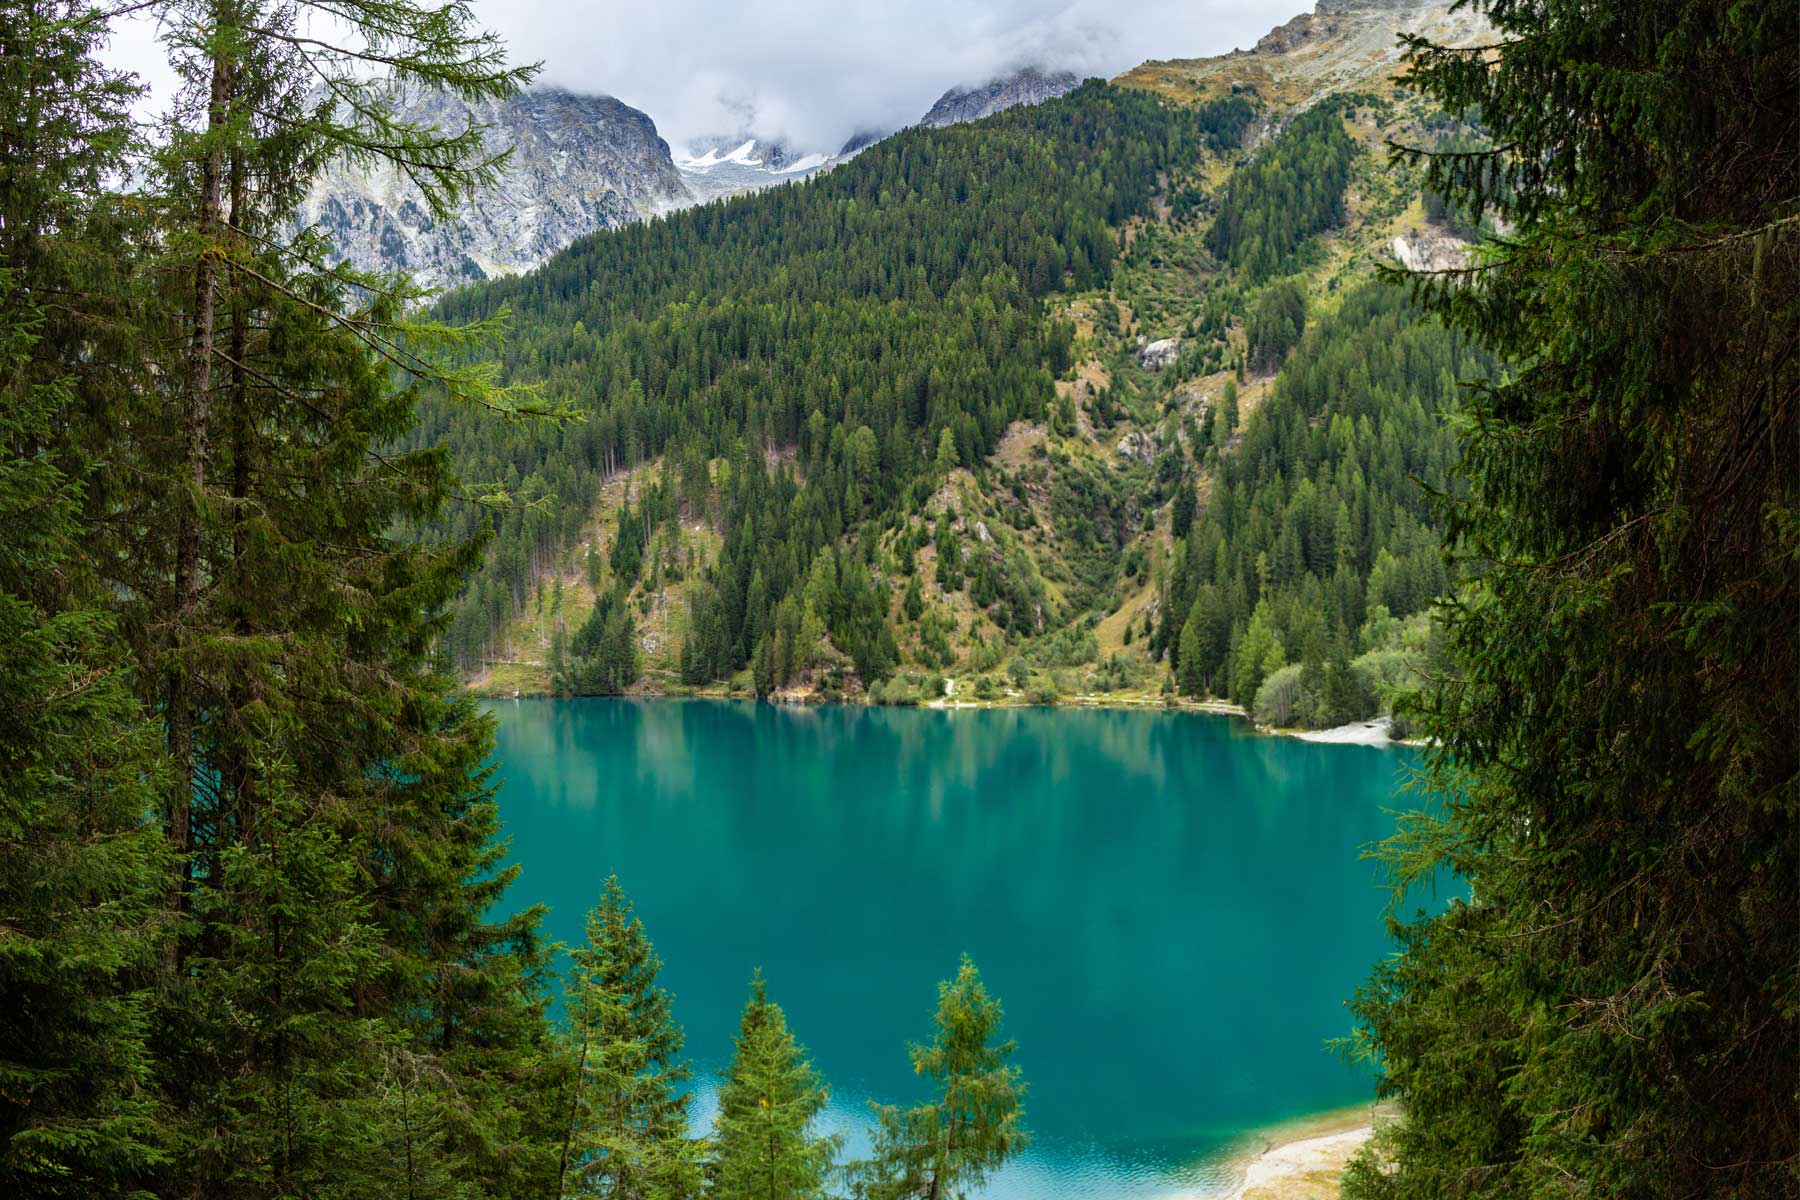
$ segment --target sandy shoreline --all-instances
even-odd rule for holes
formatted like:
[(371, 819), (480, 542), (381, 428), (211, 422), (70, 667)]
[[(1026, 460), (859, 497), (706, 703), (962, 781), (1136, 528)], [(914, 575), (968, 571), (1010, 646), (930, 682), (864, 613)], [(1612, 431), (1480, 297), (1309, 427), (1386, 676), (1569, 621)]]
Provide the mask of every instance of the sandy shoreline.
[(1254, 1136), (1248, 1146), (1229, 1159), (1238, 1181), (1209, 1200), (1333, 1200), (1337, 1195), (1342, 1169), (1373, 1133), (1374, 1123), (1393, 1115), (1389, 1106), (1358, 1105), (1279, 1126)]
[(1357, 722), (1329, 729), (1295, 731), (1288, 735), (1304, 741), (1328, 744), (1383, 746), (1394, 744), (1389, 736), (1390, 718), (1382, 717), (1368, 721)]

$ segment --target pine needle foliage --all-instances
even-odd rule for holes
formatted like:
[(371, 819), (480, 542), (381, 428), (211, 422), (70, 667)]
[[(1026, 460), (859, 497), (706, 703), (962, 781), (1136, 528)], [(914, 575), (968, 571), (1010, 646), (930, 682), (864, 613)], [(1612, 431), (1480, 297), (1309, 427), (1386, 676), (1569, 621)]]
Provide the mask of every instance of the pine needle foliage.
[(958, 1200), (976, 1194), (991, 1173), (1022, 1151), (1028, 1140), (1023, 1125), (1023, 1085), (1018, 1068), (1008, 1063), (1017, 1043), (1000, 1039), (1002, 1008), (998, 999), (990, 997), (972, 960), (965, 954), (954, 980), (940, 983), (933, 1041), (910, 1047), (914, 1072), (939, 1090), (933, 1100), (912, 1107), (876, 1106), (873, 1157), (857, 1171), (857, 1196), (873, 1200)]
[(687, 1095), (682, 1086), (692, 1077), (688, 1062), (680, 1057), (686, 1035), (671, 1015), (672, 997), (656, 982), (662, 963), (615, 875), (586, 919), (586, 942), (573, 950), (565, 1000), (577, 1068), (570, 1090), (567, 1133), (562, 1158), (560, 1196), (602, 1196), (612, 1200), (677, 1200), (700, 1193), (700, 1148), (687, 1136)]
[(1429, 188), (1505, 232), (1472, 267), (1415, 281), (1420, 298), (1513, 364), (1511, 373), (1470, 387), (1459, 419), (1465, 492), (1445, 505), (1451, 538), (1470, 578), (1444, 611), (1457, 668), (1416, 702), (1441, 812), (1417, 817), (1383, 851), (1401, 888), (1448, 865), (1468, 881), (1471, 898), (1396, 928), (1402, 949), (1356, 997), (1360, 1044), (1407, 1112), (1349, 1172), (1345, 1194), (1362, 1199), (1434, 1196), (1791, 1197), (1800, 1176), (1800, 990), (1800, 699), (1795, 618), (1800, 602), (1800, 13), (1785, 2), (1477, 0), (1498, 34), (1490, 46), (1454, 50), (1409, 37), (1410, 86), (1484, 125), (1492, 149), (1423, 154)]
[(93, 53), (101, 32), (82, 4), (0, 3), (0, 1195), (74, 1198), (122, 1193), (167, 1160), (170, 1144), (155, 1086), (153, 969), (172, 929), (158, 897), (174, 865), (151, 815), (165, 780), (157, 721), (135, 696), (130, 661), (105, 589), (84, 554), (85, 512), (100, 470), (70, 446), (66, 431), (93, 360), (79, 351), (107, 346), (94, 308), (79, 297), (104, 249), (97, 235), (102, 181), (124, 164), (130, 83), (98, 66)]
[(827, 1088), (788, 1026), (783, 1009), (768, 1000), (761, 972), (756, 973), (743, 1014), (733, 1056), (719, 1090), (719, 1108), (709, 1175), (712, 1193), (735, 1200), (813, 1200), (824, 1195), (842, 1135), (818, 1135), (812, 1128), (830, 1099)]

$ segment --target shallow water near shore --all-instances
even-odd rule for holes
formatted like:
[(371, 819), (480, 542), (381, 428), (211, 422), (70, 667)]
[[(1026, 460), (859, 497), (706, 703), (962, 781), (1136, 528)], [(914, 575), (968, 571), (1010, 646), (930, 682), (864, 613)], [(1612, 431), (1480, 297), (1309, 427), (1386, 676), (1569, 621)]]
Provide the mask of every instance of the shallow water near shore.
[(751, 970), (757, 966), (832, 1088), (831, 1123), (851, 1134), (850, 1155), (862, 1150), (869, 1103), (918, 1100), (905, 1043), (929, 1036), (936, 986), (968, 951), (1003, 1004), (1025, 1078), (1032, 1147), (982, 1193), (993, 1200), (1203, 1196), (1229, 1183), (1228, 1150), (1249, 1130), (1370, 1099), (1371, 1081), (1324, 1048), (1351, 1025), (1344, 1003), (1388, 946), (1380, 917), (1386, 895), (1361, 848), (1392, 831), (1397, 789), (1414, 752), (1258, 736), (1242, 720), (1180, 712), (1025, 709), (939, 711), (758, 705), (748, 702), (584, 699), (496, 702), (501, 813), (522, 873), (508, 904), (549, 903), (548, 933), (573, 942), (605, 876), (616, 871), (658, 947), (695, 1068), (695, 1118), (710, 1119), (712, 1081), (728, 1057)]

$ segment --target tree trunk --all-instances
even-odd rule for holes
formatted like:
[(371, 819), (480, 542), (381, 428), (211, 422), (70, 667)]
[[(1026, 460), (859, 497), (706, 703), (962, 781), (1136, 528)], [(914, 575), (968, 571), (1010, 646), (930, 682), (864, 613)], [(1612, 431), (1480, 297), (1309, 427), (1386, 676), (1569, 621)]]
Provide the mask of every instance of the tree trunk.
[(580, 1095), (591, 1038), (591, 1029), (589, 1020), (590, 982), (583, 976), (581, 981), (583, 1001), (580, 1025), (582, 1033), (581, 1049), (572, 1089), (570, 1113), (561, 1152), (556, 1200), (563, 1200), (566, 1186), (566, 1174), (579, 1112)]
[[(228, 350), (230, 360), (229, 401), (232, 471), (231, 489), (233, 532), (234, 627), (240, 638), (247, 640), (253, 631), (250, 603), (248, 554), (247, 513), (252, 482), (253, 419), (247, 375), (249, 306), (240, 295), (232, 305)], [(229, 813), (237, 841), (253, 851), (257, 844), (252, 771), (247, 738), (241, 736), (235, 741), (231, 766), (231, 805)], [(229, 159), (231, 239), (235, 242), (251, 221), (245, 194), (245, 167), (242, 153), (234, 152)], [(256, 688), (246, 675), (233, 684), (230, 701), (235, 720), (257, 697)], [(223, 827), (228, 815), (222, 804), (217, 819)], [(227, 837), (222, 829), (214, 841), (224, 843)], [(221, 778), (221, 802), (226, 782)]]
[[(193, 783), (195, 778), (193, 692), (189, 665), (183, 660), (191, 620), (199, 599), (200, 525), (198, 509), (206, 478), (207, 423), (210, 409), (222, 181), (224, 162), (222, 138), (227, 116), (231, 67), (217, 46), (213, 51), (206, 146), (202, 163), (196, 225), (201, 244), (195, 267), (195, 307), (188, 354), (186, 395), (182, 418), (184, 480), (194, 494), (181, 504), (176, 544), (174, 658), (170, 675), (166, 719), (174, 771), (168, 817), (168, 835), (180, 858), (177, 903), (183, 902), (191, 875), (192, 830), (191, 817)], [(215, 14), (214, 33), (224, 23)]]

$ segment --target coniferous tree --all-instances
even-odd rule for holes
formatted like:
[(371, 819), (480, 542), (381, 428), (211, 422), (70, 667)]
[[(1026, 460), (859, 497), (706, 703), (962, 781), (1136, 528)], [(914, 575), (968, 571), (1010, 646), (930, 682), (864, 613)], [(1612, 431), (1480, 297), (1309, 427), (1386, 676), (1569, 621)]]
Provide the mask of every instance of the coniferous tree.
[(0, 1042), (0, 1190), (19, 1196), (81, 1196), (122, 1191), (166, 1153), (149, 1050), (152, 952), (169, 934), (160, 903), (169, 863), (160, 834), (144, 817), (153, 809), (162, 766), (155, 726), (135, 701), (112, 625), (72, 555), (80, 488), (42, 455), (61, 388), (28, 383), (33, 327), (7, 271), (0, 271), (0, 502), (0, 733)]
[(1227, 447), (1231, 435), (1236, 432), (1238, 421), (1238, 389), (1236, 380), (1229, 378), (1224, 383), (1219, 404), (1213, 416), (1214, 439), (1216, 448), (1222, 451)]
[(1203, 696), (1207, 690), (1208, 675), (1202, 629), (1204, 619), (1200, 605), (1195, 603), (1181, 631), (1175, 676), (1183, 693), (1193, 697)]
[(999, 1001), (989, 996), (972, 961), (965, 954), (954, 981), (940, 983), (933, 1041), (910, 1048), (914, 1071), (942, 1090), (930, 1102), (909, 1108), (876, 1105), (878, 1124), (874, 1132), (873, 1159), (859, 1167), (856, 1193), (871, 1200), (961, 1200), (983, 1185), (989, 1174), (1020, 1153), (1028, 1139), (1023, 1127), (1023, 1085), (1018, 1068), (1008, 1063), (1016, 1043), (999, 1039), (1002, 1011)]
[[(552, 1074), (543, 1018), (542, 958), (532, 913), (494, 923), (484, 915), (510, 876), (493, 859), (494, 814), (484, 778), (490, 726), (439, 671), (440, 613), (480, 554), (479, 543), (415, 543), (400, 531), (434, 516), (455, 487), (442, 451), (393, 452), (411, 427), (420, 388), (434, 388), (484, 407), (512, 407), (473, 352), (491, 329), (460, 333), (410, 321), (408, 288), (331, 266), (323, 241), (288, 224), (295, 203), (326, 156), (402, 157), (442, 201), (484, 174), (475, 136), (405, 128), (388, 116), (392, 86), (441, 85), (496, 97), (521, 81), (458, 6), (428, 11), (405, 2), (336, 6), (331, 34), (301, 29), (306, 5), (220, 3), (160, 5), (181, 90), (139, 193), (91, 213), (113, 240), (77, 265), (105, 282), (61, 281), (60, 322), (107, 304), (87, 333), (58, 329), (50, 345), (74, 367), (52, 457), (84, 466), (80, 571), (117, 617), (139, 700), (160, 717), (168, 767), (138, 773), (165, 784), (158, 813), (171, 854), (142, 856), (163, 871), (164, 953), (155, 974), (149, 1039), (162, 1118), (155, 1192), (225, 1196), (386, 1188), (397, 1156), (477, 1194), (541, 1193), (550, 1175), (550, 1117), (525, 1081)], [(108, 145), (130, 127), (120, 114), (114, 127), (81, 132), (76, 157)], [(97, 13), (79, 13), (81, 29), (104, 30)]]
[(602, 595), (587, 619), (571, 640), (563, 667), (553, 673), (552, 682), (559, 690), (579, 694), (615, 695), (624, 692), (641, 674), (636, 623), (622, 585), (613, 591)]
[(1470, 897), (1397, 929), (1403, 953), (1382, 965), (1355, 1003), (1364, 1044), (1407, 1113), (1347, 1175), (1346, 1195), (1361, 1198), (1554, 1195), (1775, 1197), (1792, 1195), (1800, 1152), (1800, 1012), (1794, 966), (1800, 959), (1800, 680), (1796, 677), (1800, 539), (1800, 157), (1793, 152), (1800, 101), (1800, 11), (1788, 3), (1482, 1), (1495, 44), (1459, 51), (1411, 38), (1410, 87), (1484, 126), (1493, 146), (1428, 159), (1426, 183), (1477, 224), (1494, 211), (1512, 228), (1472, 270), (1441, 275), (1420, 290), (1451, 325), (1486, 340), (1517, 369), (1470, 391), (1450, 538), (1479, 568), (1445, 613), (1454, 665), (1415, 713), (1444, 808), (1415, 818), (1386, 851), (1400, 887), (1450, 866), (1470, 882)]
[(923, 614), (924, 609), (923, 594), (916, 574), (909, 578), (903, 594), (902, 609), (908, 621), (917, 622)]
[(765, 698), (773, 692), (778, 681), (775, 660), (774, 639), (766, 634), (757, 643), (752, 663), (753, 687), (758, 698)]
[(754, 977), (735, 1041), (734, 1055), (719, 1091), (719, 1106), (710, 1171), (712, 1191), (733, 1200), (813, 1200), (823, 1194), (842, 1135), (819, 1136), (812, 1128), (829, 1099), (828, 1091), (789, 1028), (782, 1008), (768, 1001), (760, 971)]
[(111, 290), (123, 225), (139, 230), (104, 193), (106, 176), (123, 170), (130, 141), (126, 107), (134, 89), (94, 61), (104, 28), (81, 3), (0, 3), (0, 931), (0, 1192), (18, 1196), (80, 1197), (131, 1192), (169, 1152), (153, 1057), (154, 967), (171, 934), (162, 901), (172, 865), (151, 815), (165, 780), (157, 724), (132, 693), (130, 659), (108, 606), (110, 596), (83, 553), (86, 507), (102, 466), (68, 442), (70, 413), (106, 386), (127, 389), (142, 377), (108, 362), (115, 345), (144, 350), (129, 322), (116, 321)]
[(1171, 516), (1171, 537), (1179, 540), (1187, 537), (1192, 527), (1197, 505), (1197, 499), (1193, 481), (1185, 473), (1177, 481), (1175, 495), (1172, 501)]
[(662, 964), (615, 875), (605, 883), (600, 902), (587, 914), (585, 943), (571, 951), (571, 968), (565, 1002), (577, 1066), (570, 1088), (558, 1196), (596, 1196), (616, 1200), (678, 1200), (698, 1194), (701, 1181), (699, 1147), (687, 1135), (685, 1084), (692, 1073), (680, 1056), (685, 1036), (671, 1016), (671, 996), (656, 983)]
[[(100, 587), (80, 554), (85, 478), (59, 435), (79, 386), (66, 336), (92, 314), (76, 286), (84, 257), (99, 252), (91, 222), (103, 171), (117, 167), (124, 89), (91, 58), (99, 30), (75, 4), (0, 5), (0, 257), (0, 697), (0, 1052), (0, 1190), (15, 1196), (76, 1196), (126, 1192), (167, 1153), (150, 1049), (154, 953), (170, 934), (160, 904), (170, 862), (152, 822), (162, 768), (156, 725), (133, 697), (125, 655)], [(40, 294), (59, 298), (54, 321), (35, 300)]]
[(1273, 371), (1292, 347), (1298, 343), (1306, 321), (1306, 297), (1299, 285), (1292, 281), (1283, 281), (1266, 288), (1250, 307), (1245, 319), (1246, 352), (1253, 369), (1265, 373)]

